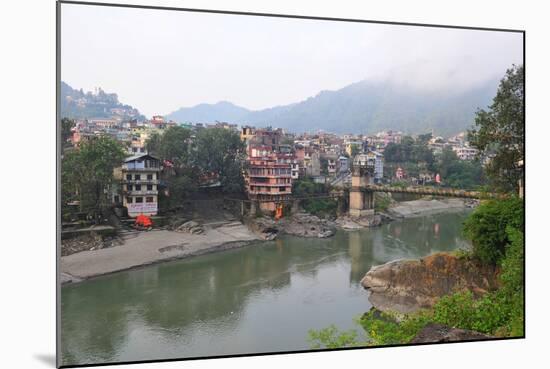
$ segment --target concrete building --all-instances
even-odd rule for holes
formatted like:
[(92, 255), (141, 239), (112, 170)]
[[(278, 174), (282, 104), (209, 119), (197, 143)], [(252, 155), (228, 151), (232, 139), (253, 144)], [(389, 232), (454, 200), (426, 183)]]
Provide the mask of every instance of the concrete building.
[[(282, 130), (262, 129), (255, 129), (253, 137), (248, 138), (247, 152), (248, 154), (248, 168), (245, 178), (247, 193), (250, 200), (256, 201), (262, 211), (271, 212), (275, 212), (277, 207), (281, 205), (283, 201), (290, 199), (292, 191), (292, 170), (295, 159), (293, 154), (287, 145), (281, 145)], [(248, 132), (241, 132), (242, 136), (246, 136)]]
[(372, 168), (372, 175), (375, 182), (379, 182), (383, 179), (384, 156), (380, 153), (376, 151), (370, 151), (365, 154), (360, 154), (355, 157), (353, 163), (354, 166), (358, 166)]
[(345, 156), (341, 156), (338, 158), (339, 164), (339, 172), (342, 173), (348, 172), (350, 168), (349, 167), (349, 158)]
[(160, 166), (160, 160), (147, 154), (139, 154), (126, 159), (122, 167), (123, 201), (123, 206), (127, 207), (129, 217), (135, 217), (141, 214), (150, 216), (158, 214), (158, 190)]
[(460, 160), (474, 160), (477, 154), (478, 154), (478, 150), (474, 148), (467, 146), (457, 146), (459, 147), (454, 147), (452, 148), (455, 153)]

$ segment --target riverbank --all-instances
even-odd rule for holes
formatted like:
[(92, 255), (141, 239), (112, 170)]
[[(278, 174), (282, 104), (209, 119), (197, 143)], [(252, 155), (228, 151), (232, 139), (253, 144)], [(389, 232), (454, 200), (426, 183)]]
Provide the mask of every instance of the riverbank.
[(140, 267), (166, 261), (200, 255), (244, 246), (260, 239), (240, 222), (233, 222), (214, 227), (205, 226), (202, 234), (185, 233), (167, 230), (156, 230), (144, 232), (137, 232), (134, 237), (126, 240), (122, 245), (94, 250), (84, 251), (61, 257), (60, 263), (61, 279), (62, 284), (77, 282), (102, 275)]
[(398, 203), (383, 214), (371, 219), (353, 219), (348, 216), (339, 218), (334, 223), (305, 213), (299, 213), (290, 218), (276, 222), (271, 219), (259, 218), (245, 225), (239, 222), (222, 222), (213, 226), (206, 225), (201, 233), (176, 231), (163, 229), (144, 232), (136, 232), (134, 236), (119, 243), (115, 246), (82, 251), (61, 257), (60, 267), (62, 284), (79, 282), (94, 277), (171, 260), (185, 258), (244, 246), (254, 241), (274, 239), (280, 233), (303, 237), (324, 238), (333, 236), (336, 229), (355, 230), (375, 226), (396, 219), (463, 210), (471, 206), (470, 202), (459, 199), (429, 200), (424, 199)]
[(397, 218), (406, 218), (440, 213), (450, 211), (459, 211), (477, 206), (478, 202), (475, 200), (470, 200), (455, 198), (446, 198), (444, 199), (422, 199), (410, 201), (399, 202), (389, 208), (385, 211), (390, 217)]

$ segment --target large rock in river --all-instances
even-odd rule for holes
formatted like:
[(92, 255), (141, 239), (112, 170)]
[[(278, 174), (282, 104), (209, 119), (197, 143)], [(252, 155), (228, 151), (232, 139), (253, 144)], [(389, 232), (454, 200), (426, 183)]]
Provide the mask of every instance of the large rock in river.
[(462, 290), (471, 290), (475, 296), (479, 296), (498, 287), (498, 268), (492, 266), (482, 265), (466, 258), (460, 258), (447, 253), (436, 253), (420, 259), (392, 261), (382, 265), (372, 267), (360, 283), (371, 292), (369, 300), (374, 307), (382, 311), (394, 311), (402, 313), (408, 313), (416, 311), (422, 308), (431, 308), (440, 297)]

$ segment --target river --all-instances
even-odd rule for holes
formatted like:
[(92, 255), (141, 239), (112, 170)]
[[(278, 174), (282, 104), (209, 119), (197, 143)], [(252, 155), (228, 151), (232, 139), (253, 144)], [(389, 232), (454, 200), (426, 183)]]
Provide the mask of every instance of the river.
[(416, 258), (438, 251), (448, 251), (469, 246), (461, 235), (461, 224), (467, 214), (463, 211), (400, 220), (375, 228), (349, 232), (339, 231), (329, 239), (311, 239), (283, 236), (274, 241), (258, 243), (238, 249), (170, 262), (100, 277), (62, 288), (62, 359), (64, 365), (270, 352), (304, 350), (309, 349), (308, 330), (324, 328), (332, 323), (342, 329), (356, 328), (352, 319), (371, 309), (367, 293), (358, 283), (371, 266), (402, 258)]

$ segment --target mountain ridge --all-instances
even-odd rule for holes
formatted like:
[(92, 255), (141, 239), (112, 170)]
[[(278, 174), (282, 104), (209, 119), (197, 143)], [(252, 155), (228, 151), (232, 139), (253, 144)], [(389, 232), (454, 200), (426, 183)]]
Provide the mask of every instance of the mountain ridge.
[(180, 122), (202, 122), (225, 121), (233, 123), (279, 127), (295, 133), (320, 129), (340, 134), (347, 133), (359, 133), (368, 134), (387, 129), (401, 130), (407, 133), (422, 133), (434, 130), (436, 134), (449, 135), (463, 131), (473, 125), (476, 110), (488, 106), (497, 91), (498, 79), (491, 79), (479, 85), (463, 91), (423, 91), (401, 86), (394, 83), (381, 81), (374, 82), (365, 80), (354, 83), (337, 90), (324, 90), (299, 102), (260, 110), (250, 110), (226, 101), (219, 102), (215, 104), (201, 104), (191, 107), (181, 108), (165, 117)]

